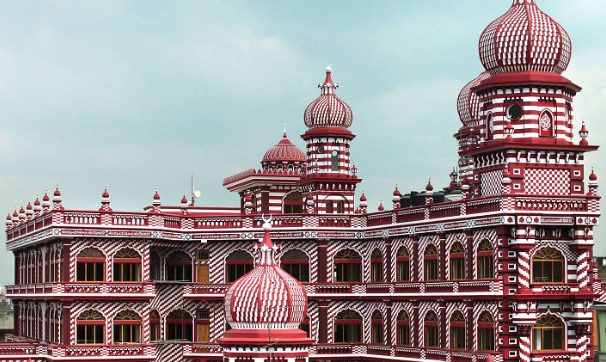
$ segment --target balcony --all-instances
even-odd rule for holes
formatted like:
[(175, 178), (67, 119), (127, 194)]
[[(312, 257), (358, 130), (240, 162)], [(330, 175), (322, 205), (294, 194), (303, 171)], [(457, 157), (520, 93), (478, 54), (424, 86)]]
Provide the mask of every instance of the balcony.
[[(155, 360), (155, 346), (151, 345), (104, 345), (100, 346), (88, 345), (69, 346), (63, 345), (51, 345), (34, 342), (24, 343), (5, 342), (7, 343), (0, 343), (0, 356), (12, 356), (8, 360), (33, 357), (33, 359), (45, 358), (49, 360), (62, 359), (91, 361), (95, 361), (113, 359), (143, 361), (151, 361)], [(11, 336), (7, 336), (7, 340), (11, 340)]]
[(12, 285), (6, 287), (6, 296), (13, 299), (88, 299), (92, 298), (99, 299), (152, 299), (155, 295), (155, 283), (139, 283), (105, 282), (94, 283), (84, 282), (74, 282), (66, 283), (58, 282), (55, 283)]

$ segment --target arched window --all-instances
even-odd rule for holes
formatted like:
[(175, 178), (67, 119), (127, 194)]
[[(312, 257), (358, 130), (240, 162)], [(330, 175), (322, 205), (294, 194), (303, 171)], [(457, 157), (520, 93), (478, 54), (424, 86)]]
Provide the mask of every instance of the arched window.
[(310, 331), (310, 321), (308, 316), (306, 316), (304, 320), (300, 325), (299, 328), (306, 333), (307, 337), (307, 338), (311, 338)]
[(439, 342), (438, 341), (438, 319), (436, 314), (432, 310), (426, 314), (425, 319), (425, 347), (438, 347)]
[(451, 331), (451, 349), (466, 349), (465, 342), (465, 319), (462, 313), (456, 310), (451, 317), (450, 323)]
[(544, 110), (541, 114), (539, 120), (539, 136), (542, 137), (553, 137), (554, 133), (553, 116), (550, 111), (546, 110)]
[(544, 248), (537, 252), (533, 258), (532, 268), (533, 266), (533, 279), (534, 283), (563, 283), (564, 265), (564, 260), (562, 254), (557, 250), (550, 248)]
[(166, 326), (167, 340), (179, 340), (192, 341), (192, 319), (190, 315), (186, 312), (182, 310), (176, 310), (167, 315)]
[(196, 342), (210, 342), (210, 311), (207, 309), (198, 309), (196, 313)]
[(114, 319), (114, 344), (137, 344), (141, 342), (141, 317), (132, 311), (123, 311), (116, 315)]
[(465, 279), (465, 251), (461, 243), (457, 242), (452, 246), (450, 253), (451, 275), (451, 280), (458, 280)]
[(494, 279), (494, 260), (493, 249), (491, 243), (487, 240), (483, 240), (479, 245), (477, 254), (478, 260), (478, 279)]
[(410, 281), (410, 257), (408, 251), (406, 247), (402, 247), (398, 250), (397, 257), (397, 281)]
[(300, 282), (305, 283), (309, 283), (309, 257), (303, 252), (299, 250), (290, 250), (284, 254), (281, 258), (282, 269), (284, 270), (295, 278)]
[(303, 195), (299, 192), (290, 192), (284, 199), (283, 205), (283, 209), (285, 214), (299, 213), (303, 213)]
[(105, 344), (105, 319), (99, 312), (92, 310), (81, 312), (77, 319), (76, 338), (77, 344), (89, 344), (100, 345)]
[(326, 201), (326, 213), (330, 214), (334, 212), (333, 210), (334, 210), (333, 206), (333, 202), (329, 200), (330, 201)]
[(371, 259), (371, 282), (383, 282), (383, 258), (380, 249), (376, 249), (372, 252)]
[(361, 343), (362, 339), (362, 318), (356, 311), (347, 310), (339, 313), (335, 320), (335, 343)]
[(150, 279), (154, 281), (156, 281), (161, 280), (160, 263), (161, 263), (159, 254), (155, 251), (151, 251), (150, 254)]
[(491, 112), (486, 115), (486, 139), (488, 140), (492, 140), (494, 131), (494, 119)]
[(141, 281), (141, 256), (135, 251), (131, 249), (120, 249), (114, 257), (114, 281), (127, 282), (137, 282)]
[(532, 327), (533, 341), (533, 350), (545, 351), (554, 350), (563, 350), (564, 333), (565, 331), (564, 326), (561, 320), (551, 315), (545, 315), (538, 320)]
[(149, 320), (150, 326), (151, 341), (156, 341), (161, 339), (160, 334), (160, 317), (157, 311), (154, 310), (150, 312)]
[(101, 282), (105, 281), (105, 257), (99, 250), (92, 248), (87, 248), (80, 252), (77, 257), (77, 273), (76, 277), (78, 282)]
[(337, 201), (336, 204), (336, 213), (345, 213), (344, 204), (345, 206), (344, 201)]
[(478, 320), (478, 349), (482, 351), (494, 351), (494, 321), (492, 315), (488, 312), (483, 312), (480, 316)]
[(361, 281), (361, 267), (362, 267), (360, 255), (356, 252), (349, 249), (338, 251), (334, 258), (335, 268), (335, 282), (342, 282), (357, 283)]
[(190, 256), (186, 253), (182, 251), (176, 251), (171, 253), (166, 260), (166, 281), (177, 281), (192, 282), (192, 260)]
[(337, 150), (333, 150), (331, 153), (331, 171), (339, 171), (339, 153)]
[(429, 244), (425, 250), (424, 257), (424, 270), (425, 280), (428, 281), (438, 280), (438, 253), (436, 248), (433, 244)]
[(397, 345), (408, 346), (410, 345), (410, 320), (408, 315), (405, 311), (401, 311), (398, 315), (397, 320)]
[(372, 329), (371, 332), (371, 342), (375, 344), (382, 344), (384, 339), (383, 334), (383, 319), (381, 314), (378, 310), (373, 312), (371, 320)]
[(226, 268), (227, 266), (226, 281), (228, 283), (232, 283), (252, 270), (254, 262), (253, 257), (249, 253), (242, 251), (238, 250), (231, 253), (226, 259)]

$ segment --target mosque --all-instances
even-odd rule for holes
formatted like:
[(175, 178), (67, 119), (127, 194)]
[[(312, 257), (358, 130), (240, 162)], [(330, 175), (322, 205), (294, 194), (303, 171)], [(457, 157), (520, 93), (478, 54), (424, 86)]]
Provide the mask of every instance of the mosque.
[(304, 151), (293, 144), (286, 133), (263, 157), (259, 166), (225, 178), (222, 184), (238, 198), (237, 207), (200, 207), (186, 197), (173, 207), (151, 190), (151, 204), (136, 212), (112, 210), (109, 191), (103, 191), (100, 209), (70, 210), (59, 188), (6, 217), (7, 248), (15, 255), (15, 283), (6, 289), (15, 307), (15, 332), (0, 347), (2, 361), (177, 361), (224, 362), (384, 361), (499, 362), (519, 361), (578, 362), (593, 361), (591, 305), (604, 292), (593, 261), (593, 232), (600, 214), (597, 175), (584, 166), (584, 153), (599, 149), (589, 143), (587, 127), (574, 119), (573, 97), (582, 89), (562, 75), (571, 59), (571, 40), (563, 27), (539, 9), (534, 0), (514, 0), (510, 10), (487, 26), (479, 40), (479, 56), (485, 69), (459, 92), (457, 105), (461, 123), (457, 133), (459, 161), (448, 186), (436, 189), (430, 181), (423, 192), (401, 193), (397, 187), (388, 196), (393, 202), (370, 211), (365, 194), (356, 192), (362, 180), (349, 156), (355, 140), (352, 108), (336, 94), (338, 87), (328, 66), (319, 96), (304, 110)]

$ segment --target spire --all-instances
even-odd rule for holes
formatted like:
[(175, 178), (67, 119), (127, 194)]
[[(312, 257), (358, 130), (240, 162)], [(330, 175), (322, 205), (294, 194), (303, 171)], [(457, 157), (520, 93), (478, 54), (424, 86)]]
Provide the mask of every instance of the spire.
[(260, 243), (257, 247), (261, 254), (260, 265), (277, 265), (275, 258), (276, 251), (280, 248), (274, 245), (271, 239), (270, 233), (271, 227), (272, 229), (271, 220), (272, 219), (271, 215), (266, 219), (264, 214), (262, 218), (264, 222), (263, 226), (264, 234), (263, 238)]

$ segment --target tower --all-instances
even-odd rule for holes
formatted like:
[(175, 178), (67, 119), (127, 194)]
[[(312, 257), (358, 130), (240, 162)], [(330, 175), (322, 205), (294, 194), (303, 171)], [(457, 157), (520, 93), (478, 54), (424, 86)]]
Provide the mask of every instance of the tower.
[(301, 136), (306, 143), (307, 155), (306, 175), (302, 179), (302, 186), (314, 203), (318, 213), (354, 213), (354, 197), (356, 186), (361, 181), (352, 170), (350, 154), (350, 143), (356, 137), (349, 129), (353, 120), (353, 114), (349, 105), (337, 97), (335, 92), (339, 85), (332, 81), (332, 68), (327, 65), (325, 81), (318, 86), (321, 90), (321, 95), (307, 106), (304, 115), (305, 124), (309, 129)]
[(227, 321), (231, 327), (218, 342), (223, 348), (224, 362), (251, 361), (307, 362), (309, 355), (308, 348), (313, 341), (299, 327), (307, 313), (307, 295), (304, 288), (296, 279), (281, 268), (276, 260), (276, 253), (279, 247), (274, 245), (270, 236), (271, 220), (265, 220), (263, 240), (257, 248), (259, 253), (259, 262), (253, 270), (236, 281), (227, 291), (224, 306)]

